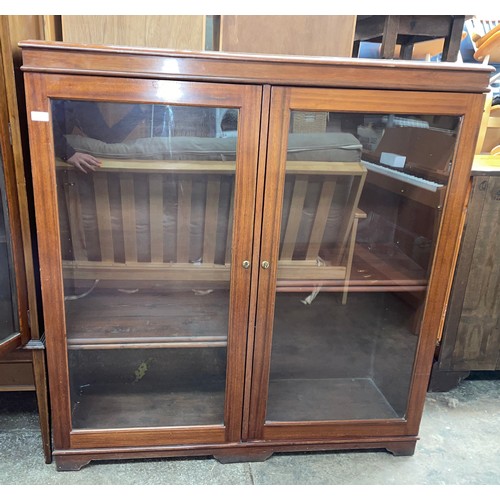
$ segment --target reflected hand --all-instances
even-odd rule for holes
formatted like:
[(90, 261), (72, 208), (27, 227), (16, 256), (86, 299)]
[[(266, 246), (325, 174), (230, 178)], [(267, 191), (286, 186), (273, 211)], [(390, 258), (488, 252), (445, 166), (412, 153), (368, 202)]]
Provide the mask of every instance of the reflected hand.
[(101, 165), (101, 161), (100, 161), (93, 156), (89, 154), (80, 152), (75, 152), (71, 157), (67, 159), (67, 163), (77, 168), (81, 171), (85, 173), (96, 171)]

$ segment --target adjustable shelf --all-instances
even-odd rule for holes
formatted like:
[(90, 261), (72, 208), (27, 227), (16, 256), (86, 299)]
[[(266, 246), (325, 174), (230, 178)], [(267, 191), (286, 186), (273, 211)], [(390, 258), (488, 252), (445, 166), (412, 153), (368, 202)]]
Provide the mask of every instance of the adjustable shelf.
[(66, 301), (67, 349), (133, 349), (225, 347), (227, 343), (228, 301), (228, 292), (223, 290), (180, 291), (167, 293), (142, 292), (130, 293), (107, 289), (94, 291), (80, 299)]

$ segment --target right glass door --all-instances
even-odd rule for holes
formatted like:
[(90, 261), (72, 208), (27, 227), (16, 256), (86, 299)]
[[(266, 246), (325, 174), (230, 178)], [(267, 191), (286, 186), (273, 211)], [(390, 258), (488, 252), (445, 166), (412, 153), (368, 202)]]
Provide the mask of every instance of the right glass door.
[[(258, 410), (265, 427), (308, 422), (311, 426), (336, 421), (406, 421), (415, 364), (429, 289), (444, 203), (462, 120), (460, 116), (434, 112), (423, 102), (405, 112), (405, 102), (381, 100), (377, 112), (373, 102), (366, 104), (364, 91), (351, 92), (346, 105), (340, 91), (322, 91), (277, 90), (271, 110), (270, 129), (288, 146), (269, 152), (267, 185), (273, 177), (278, 187), (275, 199), (266, 192), (261, 260), (257, 342), (268, 362), (264, 376), (267, 405)], [(266, 231), (273, 213), (279, 223), (272, 235)], [(261, 429), (254, 434), (258, 437), (273, 437)], [(298, 432), (307, 433), (303, 424)]]

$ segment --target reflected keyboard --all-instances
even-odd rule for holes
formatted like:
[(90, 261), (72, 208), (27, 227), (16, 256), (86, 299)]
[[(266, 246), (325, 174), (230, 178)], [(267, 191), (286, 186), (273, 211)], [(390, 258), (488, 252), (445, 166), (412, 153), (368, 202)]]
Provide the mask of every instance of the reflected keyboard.
[(436, 192), (438, 189), (443, 187), (444, 185), (415, 176), (401, 171), (397, 171), (387, 167), (361, 160), (361, 163), (369, 170), (407, 183), (424, 189), (429, 191)]

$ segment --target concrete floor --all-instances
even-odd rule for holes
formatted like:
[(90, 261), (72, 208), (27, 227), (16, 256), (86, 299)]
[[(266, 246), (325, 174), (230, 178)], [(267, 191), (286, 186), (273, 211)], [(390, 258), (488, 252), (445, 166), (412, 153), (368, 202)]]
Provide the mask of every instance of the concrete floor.
[(32, 393), (0, 393), (0, 485), (24, 484), (65, 485), (313, 485), (500, 485), (500, 378), (497, 371), (490, 374), (476, 373), (473, 378), (462, 382), (458, 388), (446, 393), (428, 393), (416, 451), (413, 457), (396, 457), (382, 451), (276, 454), (265, 462), (222, 465), (212, 458), (166, 459), (93, 462), (78, 472), (57, 472), (54, 464), (46, 465), (43, 458), (35, 401)]

